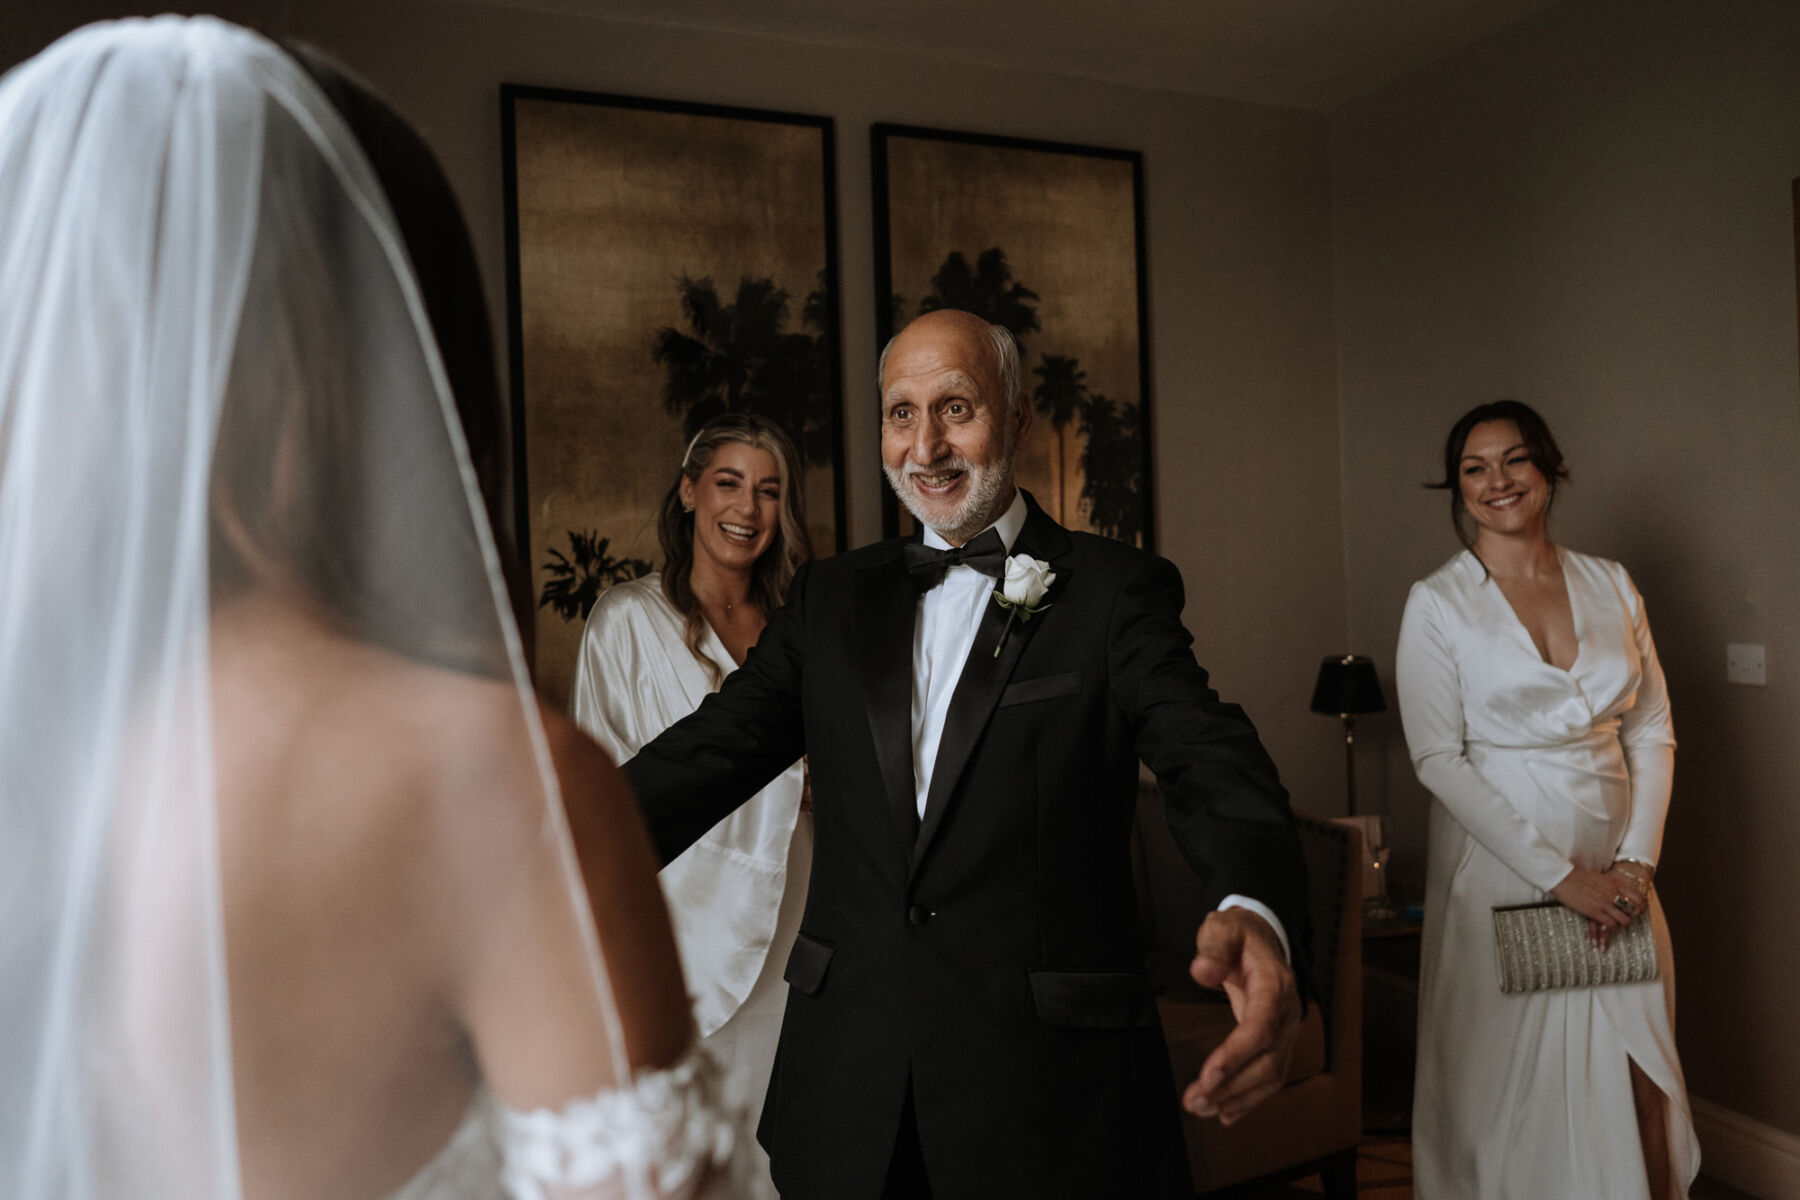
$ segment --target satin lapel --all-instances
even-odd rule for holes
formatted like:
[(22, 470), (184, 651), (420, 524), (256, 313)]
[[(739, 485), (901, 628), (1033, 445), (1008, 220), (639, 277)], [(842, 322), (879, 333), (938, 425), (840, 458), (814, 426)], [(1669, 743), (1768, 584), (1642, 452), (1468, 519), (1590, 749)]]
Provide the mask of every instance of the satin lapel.
[[(990, 599), (950, 704), (933, 771), (926, 806), (912, 858), (913, 871), (917, 871), (942, 820), (951, 797), (1025, 647), (1043, 621), (1012, 621), (1008, 630), (1008, 611)], [(1058, 577), (1046, 599), (1052, 604), (1067, 582), (1067, 571), (1056, 560), (1070, 548), (1066, 532), (1041, 511), (1027, 493), (1029, 516), (1012, 552), (1049, 560)]]
[(912, 844), (919, 824), (912, 756), (912, 656), (918, 594), (898, 554), (891, 560), (871, 566), (858, 574), (855, 584), (855, 624), (867, 717), (890, 809), (903, 845)]

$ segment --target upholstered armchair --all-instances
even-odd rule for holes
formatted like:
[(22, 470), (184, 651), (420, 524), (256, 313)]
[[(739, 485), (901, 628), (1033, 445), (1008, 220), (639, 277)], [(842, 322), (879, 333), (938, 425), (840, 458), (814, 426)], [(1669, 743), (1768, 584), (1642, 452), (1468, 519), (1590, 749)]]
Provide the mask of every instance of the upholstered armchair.
[[(1320, 1173), (1327, 1196), (1347, 1200), (1356, 1194), (1355, 1163), (1362, 1122), (1361, 838), (1355, 829), (1300, 816), (1300, 835), (1309, 873), (1316, 1002), (1309, 1008), (1282, 1090), (1231, 1127), (1181, 1114), (1195, 1193), (1221, 1197), (1242, 1194), (1280, 1180)], [(1177, 1086), (1184, 1087), (1236, 1023), (1223, 996), (1195, 986), (1187, 972), (1195, 932), (1202, 917), (1199, 884), (1168, 833), (1160, 790), (1148, 781), (1140, 790), (1137, 819), (1138, 881), (1148, 963)]]

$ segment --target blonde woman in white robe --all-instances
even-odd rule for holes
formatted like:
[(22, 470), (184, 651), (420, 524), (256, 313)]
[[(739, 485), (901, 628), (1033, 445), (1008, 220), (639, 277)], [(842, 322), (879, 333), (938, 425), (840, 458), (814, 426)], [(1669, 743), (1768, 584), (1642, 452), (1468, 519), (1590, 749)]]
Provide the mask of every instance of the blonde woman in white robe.
[[(1635, 1200), (1685, 1197), (1698, 1169), (1698, 1146), (1673, 1034), (1674, 961), (1661, 905), (1652, 886), (1670, 797), (1674, 742), (1667, 693), (1641, 598), (1621, 565), (1556, 546), (1547, 537), (1546, 519), (1557, 483), (1568, 475), (1543, 418), (1521, 402), (1503, 401), (1474, 408), (1455, 425), (1445, 449), (1446, 481), (1464, 550), (1412, 589), (1401, 626), (1396, 675), (1407, 742), (1417, 775), (1432, 792), (1413, 1136), (1415, 1189), (1421, 1200)], [(1506, 995), (1499, 990), (1491, 909), (1552, 898), (1590, 918), (1590, 935), (1603, 943), (1639, 913), (1649, 912), (1661, 967), (1659, 981)]]
[[(810, 557), (796, 452), (777, 425), (754, 414), (725, 414), (696, 433), (662, 508), (658, 531), (664, 555), (663, 571), (608, 589), (588, 615), (571, 702), (576, 721), (621, 762), (700, 704), (744, 660), (800, 565)], [(663, 869), (661, 877), (704, 1045), (725, 1070), (725, 1102), (746, 1111), (753, 1129), (767, 1090), (786, 999), (783, 971), (800, 923), (811, 863), (811, 814), (804, 807), (804, 765), (797, 762)], [(765, 1153), (757, 1146), (754, 1196), (775, 1198)]]

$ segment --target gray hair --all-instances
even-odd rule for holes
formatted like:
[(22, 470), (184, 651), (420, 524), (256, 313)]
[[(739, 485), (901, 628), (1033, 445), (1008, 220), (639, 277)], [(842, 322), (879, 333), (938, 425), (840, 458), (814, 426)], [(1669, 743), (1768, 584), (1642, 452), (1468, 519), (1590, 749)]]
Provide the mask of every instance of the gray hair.
[[(1016, 408), (1022, 387), (1022, 370), (1018, 345), (1014, 335), (1002, 325), (984, 322), (995, 356), (994, 367), (1004, 393), (1006, 408), (1009, 415)], [(878, 397), (884, 385), (886, 361), (890, 350), (900, 334), (896, 333), (884, 346), (878, 359), (877, 378)]]

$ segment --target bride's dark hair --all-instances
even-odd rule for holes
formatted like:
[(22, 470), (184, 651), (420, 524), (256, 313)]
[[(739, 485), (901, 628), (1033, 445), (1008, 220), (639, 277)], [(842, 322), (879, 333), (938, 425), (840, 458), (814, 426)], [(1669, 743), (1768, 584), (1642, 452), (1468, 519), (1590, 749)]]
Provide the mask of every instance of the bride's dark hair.
[[(454, 559), (480, 570), (480, 552), (458, 480), (442, 469), (449, 448), (408, 445), (432, 424), (386, 419), (383, 410), (401, 403), (375, 380), (340, 363), (331, 345), (307, 345), (307, 331), (335, 327), (307, 315), (357, 303), (311, 273), (259, 252), (252, 270), (214, 455), (212, 548), (216, 594), (250, 582), (282, 581), (307, 593), (345, 631), (414, 657), (489, 673), (504, 670), (505, 661), (489, 661), (502, 642), (483, 596), (470, 611), (453, 611), (424, 573), (397, 566), (419, 548), (398, 521), (387, 524), (362, 501), (368, 468), (379, 463), (389, 493), (442, 502), (432, 537), (450, 543)], [(514, 549), (501, 512), (508, 474), (506, 426), (486, 309), (471, 239), (444, 173), (422, 139), (368, 88), (307, 46), (281, 46), (318, 85), (362, 147), (394, 216), (463, 432), (516, 621), (527, 639), (532, 626), (528, 574)], [(331, 221), (323, 189), (337, 186), (317, 160), (297, 154), (288, 187), (264, 190), (264, 219), (284, 222), (291, 233), (283, 245), (327, 245), (366, 235), (355, 221)], [(293, 119), (277, 106), (269, 106), (269, 154), (298, 143), (274, 128)], [(279, 360), (296, 376), (292, 392), (270, 386), (266, 367)], [(367, 545), (347, 545), (344, 532), (352, 518), (371, 519)]]

